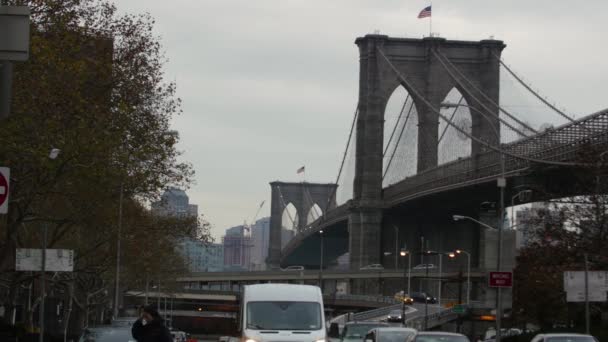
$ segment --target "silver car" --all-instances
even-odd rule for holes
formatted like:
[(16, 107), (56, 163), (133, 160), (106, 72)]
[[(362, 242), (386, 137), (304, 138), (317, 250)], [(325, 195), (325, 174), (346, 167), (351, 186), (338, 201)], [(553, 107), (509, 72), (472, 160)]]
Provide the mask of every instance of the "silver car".
[(590, 335), (577, 334), (573, 333), (557, 333), (555, 334), (539, 334), (534, 337), (531, 342), (599, 342), (596, 338)]

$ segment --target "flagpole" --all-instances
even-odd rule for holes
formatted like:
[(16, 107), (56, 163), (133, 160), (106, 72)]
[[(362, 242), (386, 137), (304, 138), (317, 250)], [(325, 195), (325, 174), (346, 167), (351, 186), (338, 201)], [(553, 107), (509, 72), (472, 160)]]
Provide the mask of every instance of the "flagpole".
[(432, 9), (432, 0), (430, 3), (430, 7), (431, 11), (429, 19), (430, 19), (429, 22), (429, 37), (432, 37), (432, 16), (433, 18)]

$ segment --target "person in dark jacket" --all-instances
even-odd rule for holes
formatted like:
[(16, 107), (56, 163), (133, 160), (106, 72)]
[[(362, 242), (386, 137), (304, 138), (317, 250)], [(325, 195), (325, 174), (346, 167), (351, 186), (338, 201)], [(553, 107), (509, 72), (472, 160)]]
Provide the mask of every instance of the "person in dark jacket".
[(167, 328), (164, 324), (164, 320), (160, 316), (159, 312), (151, 305), (143, 308), (139, 319), (133, 324), (132, 333), (133, 338), (140, 342), (173, 342), (172, 336)]

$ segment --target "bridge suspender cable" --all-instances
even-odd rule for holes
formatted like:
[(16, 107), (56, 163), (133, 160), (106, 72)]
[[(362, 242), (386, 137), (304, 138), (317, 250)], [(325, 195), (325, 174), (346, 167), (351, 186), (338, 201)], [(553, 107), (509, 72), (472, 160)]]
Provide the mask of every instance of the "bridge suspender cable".
[(529, 86), (513, 71), (495, 54), (492, 54), (506, 70), (523, 86), (536, 97), (545, 104), (557, 113), (571, 122), (574, 123), (575, 121), (574, 119), (563, 112), (550, 103), (544, 98), (536, 92)]
[[(450, 118), (450, 120), (451, 122), (454, 118), (464, 98), (465, 97), (461, 96), (458, 102), (456, 107), (454, 107), (454, 109)], [(449, 127), (449, 126), (446, 122), (446, 125), (443, 130), (438, 140), (438, 144), (440, 143), (446, 132)]]
[(383, 158), (385, 155), (389, 148), (395, 133), (399, 125), (400, 119), (402, 118), (405, 108), (410, 97), (409, 92), (404, 102), (400, 112), (397, 120), (394, 126), (387, 144), (383, 153)]
[(333, 198), (336, 196), (337, 186), (341, 176), (350, 146), (359, 111), (359, 104), (357, 104), (353, 117), (350, 130), (345, 149), (343, 155), (339, 170), (336, 179), (336, 183), (335, 181), (336, 186), (333, 190), (328, 198), (325, 208), (321, 217), (323, 219), (328, 210)]
[(418, 92), (396, 68), (380, 48), (377, 48), (377, 50), (387, 63), (392, 70), (400, 79), (406, 89), (410, 89), (414, 96), (422, 101), (423, 101), (426, 106), (455, 129), (476, 142), (498, 153), (503, 154), (518, 159), (525, 160), (531, 162), (554, 165), (567, 166), (580, 166), (584, 164), (579, 163), (552, 161), (517, 155), (501, 149), (486, 142), (485, 141), (470, 134), (451, 121), (441, 113), (441, 112), (434, 108), (432, 104)]
[(384, 179), (388, 172), (397, 150), (401, 139), (405, 130), (414, 105), (413, 99), (412, 101), (409, 108), (408, 113), (404, 122), (397, 141), (396, 142), (393, 151), (383, 175), (382, 179), (384, 180)]
[[(497, 104), (464, 75), (459, 69), (454, 66), (448, 58), (433, 50), (434, 54), (442, 65), (451, 78), (461, 86), (469, 91), (470, 96), (485, 110), (489, 113), (493, 112), (481, 101), (476, 97), (473, 94), (468, 87), (461, 82), (449, 69), (446, 63), (452, 67), (460, 76), (463, 79), (475, 90), (483, 96), (488, 101), (511, 119), (532, 132), (537, 133), (536, 130), (524, 122), (518, 119)], [(500, 122), (522, 136), (527, 137), (524, 133), (499, 117), (497, 117)], [(444, 62), (441, 57), (446, 57)]]
[[(279, 196), (281, 200), (281, 203), (283, 207), (284, 212), (287, 206), (284, 200), (280, 186), (277, 186), (277, 188), (279, 192)], [(292, 218), (290, 212), (289, 214), (289, 210), (287, 210), (287, 213), (289, 218), (292, 223), (292, 229), (295, 231), (297, 227), (296, 226), (295, 220)], [(296, 214), (297, 216), (297, 213)]]

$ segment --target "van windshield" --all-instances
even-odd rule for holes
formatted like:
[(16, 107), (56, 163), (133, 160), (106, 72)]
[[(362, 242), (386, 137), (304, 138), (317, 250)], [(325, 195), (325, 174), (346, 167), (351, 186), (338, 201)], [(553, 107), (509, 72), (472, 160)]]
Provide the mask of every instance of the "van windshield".
[(313, 302), (270, 301), (272, 302), (249, 302), (247, 305), (247, 328), (257, 330), (318, 330), (322, 329), (321, 308), (319, 303)]

